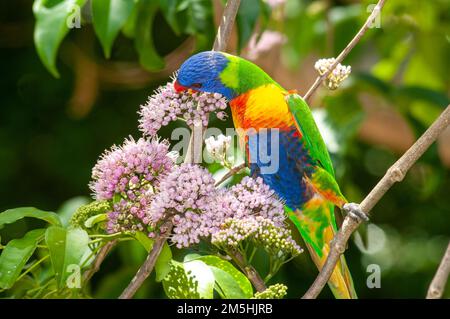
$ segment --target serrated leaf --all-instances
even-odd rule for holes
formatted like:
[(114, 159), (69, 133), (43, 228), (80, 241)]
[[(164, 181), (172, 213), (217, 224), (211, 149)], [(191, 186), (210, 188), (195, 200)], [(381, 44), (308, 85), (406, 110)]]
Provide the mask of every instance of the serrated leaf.
[(52, 265), (57, 281), (58, 288), (64, 288), (66, 283), (67, 278), (70, 274), (67, 267), (71, 265), (80, 265), (84, 256), (89, 248), (88, 246), (89, 238), (88, 234), (83, 230), (79, 228), (72, 228), (67, 230), (61, 227), (51, 226), (46, 230), (45, 237), (46, 243), (49, 249)]
[(5, 247), (0, 256), (0, 288), (4, 289), (8, 289), (12, 287), (27, 261), (32, 255), (36, 248), (37, 244), (44, 234), (46, 229), (37, 229), (28, 232), (23, 238), (11, 240)]
[(125, 24), (136, 4), (136, 0), (94, 0), (92, 3), (92, 7), (93, 23), (94, 29), (102, 45), (106, 58), (110, 57), (111, 50), (113, 43), (119, 32)]
[(99, 214), (92, 216), (86, 220), (84, 224), (86, 228), (90, 228), (97, 224), (98, 223), (107, 220), (108, 216), (107, 218), (108, 214), (106, 213), (102, 213), (104, 214)]
[(60, 226), (61, 222), (59, 216), (53, 212), (43, 211), (33, 207), (21, 207), (19, 208), (9, 209), (1, 213), (0, 214), (0, 229), (3, 225), (13, 223), (18, 220), (27, 217), (41, 219), (53, 225)]
[(81, 10), (80, 8), (85, 4), (86, 0), (74, 0), (70, 1), (64, 0), (35, 0), (33, 4), (33, 12), (36, 19), (36, 23), (34, 31), (34, 40), (37, 51), (40, 58), (43, 63), (53, 76), (60, 77), (56, 67), (56, 58), (59, 47), (62, 41), (69, 31), (68, 25), (72, 16), (79, 14)]
[(157, 1), (145, 0), (141, 0), (138, 4), (138, 11), (136, 19), (135, 42), (136, 49), (139, 55), (139, 62), (147, 71), (157, 71), (163, 69), (165, 65), (164, 61), (157, 52), (154, 46), (152, 33), (153, 31), (153, 22), (158, 6)]
[[(201, 260), (206, 264), (210, 266), (214, 274), (217, 285), (219, 286), (224, 294), (228, 298), (251, 298), (253, 295), (253, 290), (252, 285), (246, 276), (232, 265), (231, 263), (216, 256), (201, 256), (196, 260)], [(228, 276), (215, 269), (219, 269), (229, 275)], [(230, 277), (235, 283), (230, 282)]]

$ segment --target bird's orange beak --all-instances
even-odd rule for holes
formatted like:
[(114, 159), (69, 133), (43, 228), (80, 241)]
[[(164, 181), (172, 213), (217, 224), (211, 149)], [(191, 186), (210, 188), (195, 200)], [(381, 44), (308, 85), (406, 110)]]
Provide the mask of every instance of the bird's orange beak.
[(174, 82), (174, 87), (175, 91), (179, 93), (187, 90), (188, 88), (184, 86), (183, 86), (177, 81)]

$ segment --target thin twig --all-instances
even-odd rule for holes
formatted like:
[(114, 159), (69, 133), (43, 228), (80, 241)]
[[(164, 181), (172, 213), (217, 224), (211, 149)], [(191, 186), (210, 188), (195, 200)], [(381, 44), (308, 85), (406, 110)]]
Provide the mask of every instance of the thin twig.
[(83, 278), (83, 283), (87, 283), (92, 277), (100, 268), (100, 266), (106, 257), (113, 248), (117, 243), (117, 240), (113, 240), (108, 242), (101, 248), (96, 256), (94, 261), (92, 267), (85, 272), (84, 271)]
[(234, 175), (239, 173), (239, 172), (247, 166), (245, 165), (247, 164), (243, 163), (230, 169), (220, 180), (215, 183), (215, 188), (224, 182), (229, 178)]
[[(154, 244), (145, 262), (140, 268), (126, 289), (122, 293), (119, 298), (122, 299), (131, 299), (135, 293), (152, 271), (156, 262), (156, 261), (160, 254), (163, 246), (171, 232), (173, 225), (167, 222), (166, 227), (167, 231), (159, 235), (155, 239)], [(214, 44), (213, 50), (221, 51), (225, 50), (228, 41), (231, 34), (232, 27), (240, 4), (240, 0), (229, 0), (226, 4), (223, 15)], [(187, 152), (184, 163), (200, 163), (201, 159), (203, 142), (203, 136), (206, 129), (202, 124), (192, 127), (192, 132)]]
[(328, 76), (335, 68), (338, 64), (344, 60), (344, 59), (349, 53), (356, 45), (358, 43), (380, 13), (384, 5), (386, 0), (379, 0), (379, 1), (368, 18), (364, 24), (358, 32), (339, 55), (335, 60), (335, 61), (328, 69), (325, 73), (317, 77), (315, 81), (304, 96), (303, 99), (308, 103), (311, 97), (315, 92), (320, 85)]
[(143, 263), (134, 277), (119, 297), (119, 299), (131, 299), (134, 295), (151, 273), (161, 252), (166, 241), (172, 230), (172, 225), (169, 221), (166, 224), (160, 227), (160, 234), (155, 238), (152, 249), (150, 251), (144, 263)]
[[(450, 125), (450, 104), (446, 108), (430, 127), (426, 131), (406, 152), (401, 158), (390, 167), (384, 176), (360, 204), (360, 208), (364, 213), (369, 214), (372, 209), (392, 186), (394, 183), (402, 181), (407, 172), (437, 138), (446, 127)], [(345, 250), (348, 241), (352, 233), (357, 229), (361, 222), (347, 215), (344, 220), (341, 228), (335, 236), (330, 245), (330, 251), (326, 261), (318, 276), (303, 297), (305, 299), (312, 299), (317, 297), (329, 279), (335, 267), (338, 260)]]
[(253, 266), (245, 262), (244, 258), (240, 252), (235, 250), (233, 251), (227, 252), (233, 260), (239, 267), (250, 281), (258, 292), (261, 292), (267, 289), (263, 279), (261, 278), (259, 274)]
[(450, 241), (437, 271), (429, 287), (426, 298), (429, 299), (439, 299), (442, 297), (448, 278), (450, 271)]
[[(215, 51), (225, 51), (229, 40), (240, 3), (240, 0), (228, 0), (225, 6), (222, 18), (218, 30), (212, 50)], [(203, 138), (206, 128), (200, 122), (191, 127), (192, 132), (185, 158), (185, 163), (201, 163), (202, 157)]]

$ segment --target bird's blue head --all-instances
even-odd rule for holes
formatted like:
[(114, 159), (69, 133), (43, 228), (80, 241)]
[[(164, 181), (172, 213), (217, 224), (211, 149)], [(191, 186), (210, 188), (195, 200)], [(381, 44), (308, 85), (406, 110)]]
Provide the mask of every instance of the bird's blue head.
[(185, 61), (181, 66), (178, 72), (176, 80), (174, 84), (175, 90), (179, 92), (188, 89), (204, 92), (215, 93), (219, 93), (225, 96), (229, 100), (233, 99), (236, 94), (232, 89), (224, 85), (221, 80), (220, 75), (229, 63), (227, 56), (220, 52), (216, 51), (205, 51), (194, 55)]

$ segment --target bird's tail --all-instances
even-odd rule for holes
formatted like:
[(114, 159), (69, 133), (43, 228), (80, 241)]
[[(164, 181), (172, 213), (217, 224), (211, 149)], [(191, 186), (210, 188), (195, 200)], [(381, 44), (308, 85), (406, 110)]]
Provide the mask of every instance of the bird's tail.
[[(326, 209), (331, 216), (332, 220), (325, 224), (319, 221), (315, 217), (312, 221), (303, 211), (296, 210), (291, 212), (290, 217), (299, 230), (304, 240), (312, 258), (317, 267), (320, 271), (325, 263), (330, 249), (330, 243), (336, 232), (336, 227), (334, 219), (334, 205), (326, 203), (321, 210)], [(352, 278), (343, 255), (342, 254), (328, 282), (330, 288), (337, 299), (356, 299), (357, 297)], [(318, 213), (316, 209), (314, 215)], [(323, 210), (321, 213), (325, 213)]]

